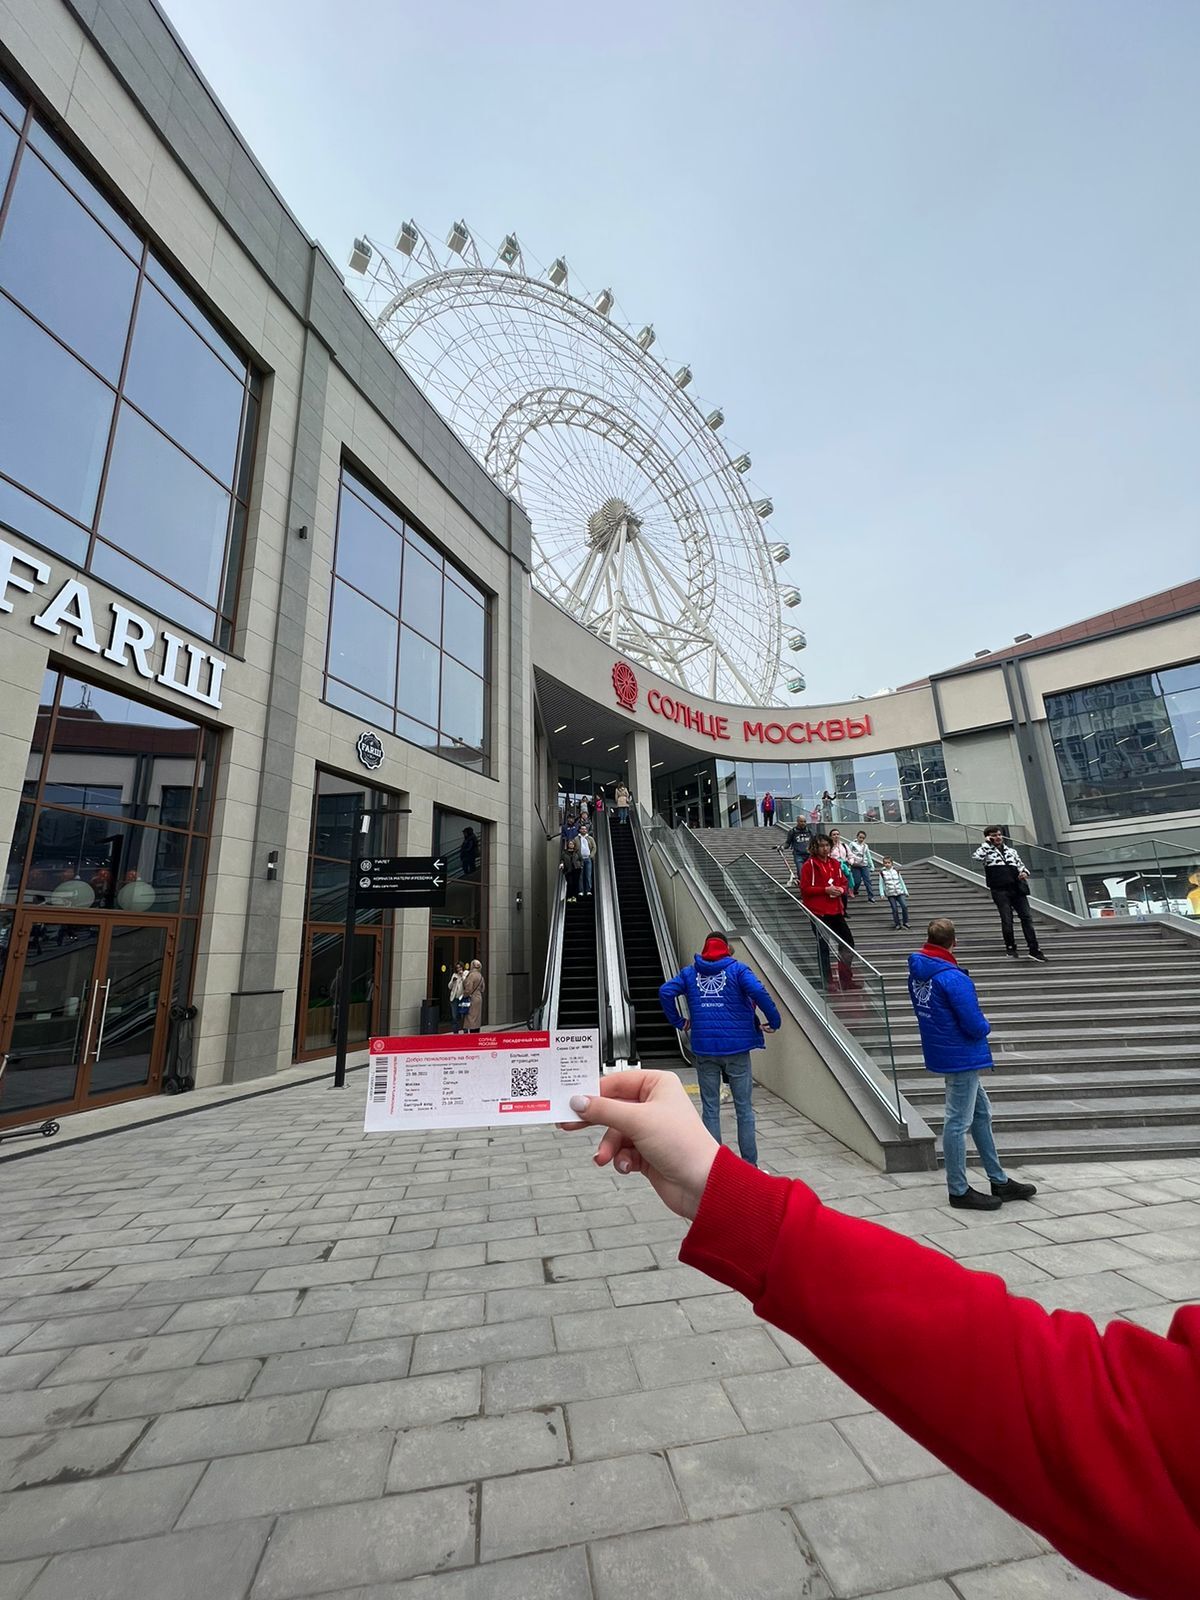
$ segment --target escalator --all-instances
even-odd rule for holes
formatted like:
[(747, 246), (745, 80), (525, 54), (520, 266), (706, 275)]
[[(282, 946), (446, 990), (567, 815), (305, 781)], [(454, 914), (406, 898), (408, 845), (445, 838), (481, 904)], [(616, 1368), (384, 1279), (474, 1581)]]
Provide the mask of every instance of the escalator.
[(561, 1028), (599, 1028), (600, 1022), (597, 922), (597, 901), (594, 896), (581, 896), (574, 902), (566, 901), (564, 909), (561, 974), (558, 988), (557, 1025)]
[[(613, 821), (609, 828), (612, 865), (623, 946), (626, 981), (636, 1020), (636, 1050), (643, 1064), (667, 1060), (678, 1066), (681, 1048), (679, 1032), (666, 1021), (659, 998), (659, 987), (674, 970), (673, 955), (658, 901), (657, 887), (641, 840), (639, 820), (633, 813), (627, 826)], [(659, 912), (657, 919), (652, 911), (651, 894)]]

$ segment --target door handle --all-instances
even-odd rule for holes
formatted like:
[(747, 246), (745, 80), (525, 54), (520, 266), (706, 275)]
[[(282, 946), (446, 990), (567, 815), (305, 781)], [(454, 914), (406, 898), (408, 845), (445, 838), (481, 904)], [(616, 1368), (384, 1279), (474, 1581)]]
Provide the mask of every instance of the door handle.
[(84, 1030), (84, 1049), (82, 1059), (85, 1065), (89, 1055), (94, 1022), (96, 1018), (96, 1010), (100, 981), (97, 977), (93, 982), (93, 987)]
[(96, 1040), (92, 1056), (93, 1062), (98, 1062), (102, 1046), (110, 995), (112, 978), (108, 978), (103, 984), (103, 1003), (98, 1027), (96, 1031)]

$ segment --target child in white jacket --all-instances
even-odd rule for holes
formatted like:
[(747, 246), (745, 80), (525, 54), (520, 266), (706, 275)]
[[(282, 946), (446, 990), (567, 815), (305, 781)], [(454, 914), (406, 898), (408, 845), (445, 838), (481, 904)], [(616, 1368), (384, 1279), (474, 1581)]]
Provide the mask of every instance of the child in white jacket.
[(892, 912), (893, 921), (892, 930), (909, 927), (908, 898), (908, 889), (901, 873), (890, 856), (884, 856), (880, 873), (880, 894), (887, 899)]

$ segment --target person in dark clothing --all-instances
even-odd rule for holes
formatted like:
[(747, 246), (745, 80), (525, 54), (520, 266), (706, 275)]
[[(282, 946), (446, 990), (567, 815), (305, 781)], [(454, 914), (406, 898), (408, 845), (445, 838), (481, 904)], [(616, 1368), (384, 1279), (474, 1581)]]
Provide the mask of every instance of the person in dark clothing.
[[(832, 857), (832, 843), (829, 836), (822, 833), (813, 837), (808, 860), (804, 863), (800, 876), (801, 901), (818, 922), (842, 943), (825, 937), (822, 930), (818, 929), (818, 953), (823, 981), (830, 992), (862, 986), (853, 976), (852, 958), (855, 942), (845, 911), (850, 886), (840, 862)], [(837, 978), (832, 973), (831, 944), (837, 949)]]
[(802, 868), (808, 855), (811, 837), (807, 822), (802, 818), (790, 828), (786, 836), (781, 850), (790, 850), (793, 858), (796, 879), (799, 880)]
[(582, 868), (582, 857), (580, 847), (580, 836), (577, 832), (562, 842), (560, 854), (560, 869), (566, 875), (567, 899), (569, 903), (574, 903), (579, 896)]
[(984, 830), (984, 842), (974, 853), (974, 859), (983, 862), (986, 882), (999, 912), (1004, 942), (1009, 956), (1016, 958), (1018, 954), (1014, 934), (1013, 920), (1014, 910), (1020, 922), (1030, 956), (1041, 963), (1049, 960), (1040, 948), (1037, 931), (1028, 907), (1028, 871), (1014, 846), (1005, 843), (1002, 829), (998, 826), (990, 826)]
[(460, 850), (460, 861), (462, 877), (470, 877), (475, 873), (479, 865), (480, 851), (479, 839), (472, 827), (468, 826), (463, 829), (463, 835)]

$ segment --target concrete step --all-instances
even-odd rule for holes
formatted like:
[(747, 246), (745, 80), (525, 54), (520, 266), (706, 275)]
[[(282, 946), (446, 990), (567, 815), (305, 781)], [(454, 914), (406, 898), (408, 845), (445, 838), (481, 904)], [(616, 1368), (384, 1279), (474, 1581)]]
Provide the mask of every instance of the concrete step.
[(1035, 1167), (1041, 1163), (1115, 1161), (1200, 1156), (1200, 1118), (1169, 1124), (1093, 1128), (1077, 1126), (1014, 1130), (1005, 1138), (1001, 1157), (1009, 1169), (1019, 1166)]
[[(989, 1098), (995, 1103), (1013, 1100), (1031, 1104), (1052, 1100), (1102, 1099), (1164, 1094), (1173, 1094), (1192, 1100), (1200, 1096), (1200, 1075), (1190, 1069), (1175, 1069), (1158, 1067), (1147, 1071), (1116, 1070), (1112, 1072), (1047, 1073), (1015, 1074), (993, 1071), (984, 1081)], [(914, 1105), (941, 1107), (944, 1100), (944, 1082), (941, 1075), (925, 1073), (923, 1081), (906, 1072), (898, 1075), (902, 1092)]]
[[(1143, 1128), (1160, 1126), (1175, 1127), (1191, 1122), (1200, 1130), (1200, 1108), (1194, 1097), (1164, 1094), (1133, 1097), (1119, 1101), (1101, 1098), (1062, 1099), (1050, 1107), (1040, 1102), (993, 1103), (993, 1123), (999, 1147), (1006, 1151), (1012, 1147), (1012, 1135), (1027, 1131), (1044, 1132), (1056, 1128)], [(944, 1124), (944, 1114), (940, 1108), (928, 1107), (921, 1112), (934, 1132), (940, 1133)]]

